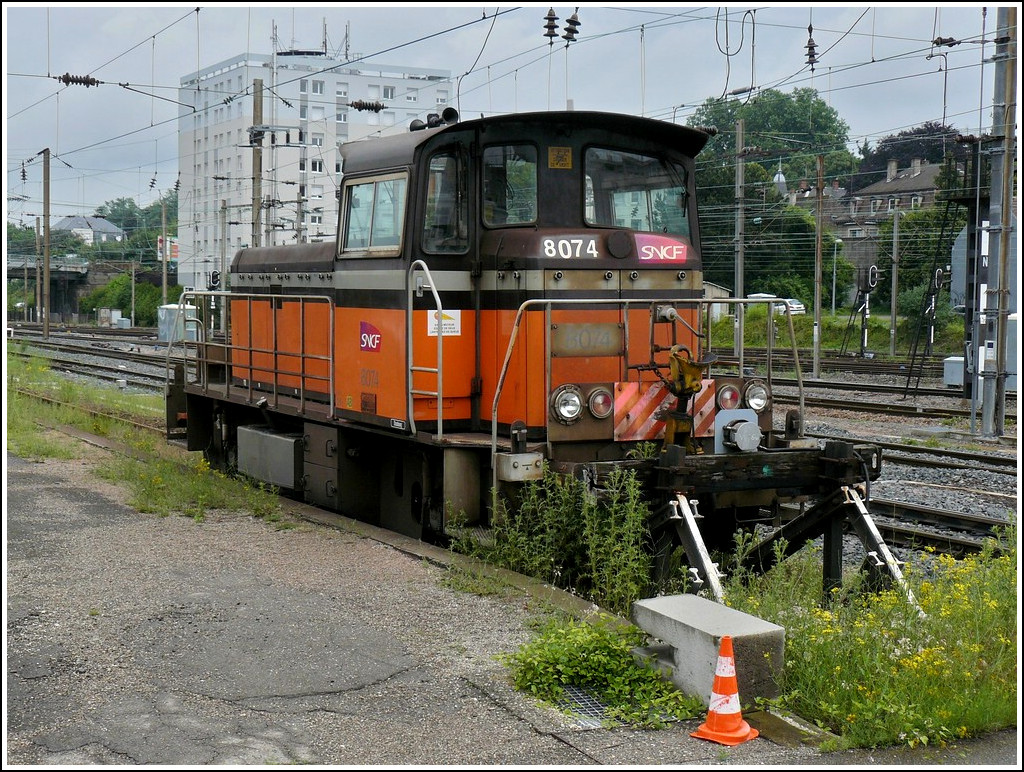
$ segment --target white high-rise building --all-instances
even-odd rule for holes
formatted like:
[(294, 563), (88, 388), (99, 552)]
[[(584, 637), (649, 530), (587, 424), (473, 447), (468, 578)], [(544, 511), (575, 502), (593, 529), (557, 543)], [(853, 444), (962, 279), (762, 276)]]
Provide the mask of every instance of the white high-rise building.
[[(224, 275), (235, 252), (244, 246), (289, 244), (335, 239), (341, 163), (337, 148), (341, 142), (409, 130), (409, 123), (441, 113), (453, 97), (454, 85), (449, 71), (339, 60), (317, 50), (287, 50), (268, 55), (242, 54), (182, 77), (179, 94), (178, 285), (203, 290), (208, 289), (214, 270)], [(253, 173), (257, 163), (261, 171), (256, 180)]]

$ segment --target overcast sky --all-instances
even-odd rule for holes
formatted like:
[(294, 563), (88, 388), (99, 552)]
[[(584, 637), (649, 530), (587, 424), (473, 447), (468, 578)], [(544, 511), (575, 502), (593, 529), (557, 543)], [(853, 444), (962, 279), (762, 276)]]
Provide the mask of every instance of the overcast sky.
[[(577, 5), (378, 4), (206, 5), (106, 5), (4, 3), (4, 92), (7, 220), (32, 226), (42, 211), (42, 149), (51, 150), (51, 218), (91, 213), (103, 203), (128, 196), (144, 208), (173, 186), (178, 171), (176, 91), (184, 75), (243, 52), (271, 54), (276, 24), (277, 49), (323, 49), (325, 40), (329, 53), (381, 63), (448, 70), (458, 83), (456, 105), (462, 116), (564, 108), (569, 98), (574, 109), (625, 112), (681, 123), (706, 99), (725, 97), (736, 90), (815, 88), (850, 127), (850, 150), (930, 121), (944, 122), (970, 134), (990, 130), (995, 69), (992, 62), (998, 8), (974, 4), (848, 6), (839, 4), (742, 6), (693, 6), (682, 4), (581, 5), (578, 38), (569, 46), (559, 37), (552, 46), (544, 36), (544, 15), (552, 6), (561, 32)], [(57, 81), (64, 74), (95, 77), (102, 83), (89, 87)], [(808, 25), (819, 60), (812, 73), (807, 63)], [(931, 42), (940, 37), (963, 42), (938, 48)]]

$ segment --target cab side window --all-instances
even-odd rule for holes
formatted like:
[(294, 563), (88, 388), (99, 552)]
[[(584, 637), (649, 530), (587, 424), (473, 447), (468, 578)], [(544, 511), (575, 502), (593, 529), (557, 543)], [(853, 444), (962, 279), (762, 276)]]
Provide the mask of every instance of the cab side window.
[(468, 175), (465, 154), (456, 149), (437, 153), (430, 159), (427, 183), (425, 216), (422, 236), (423, 250), (429, 253), (463, 253), (468, 247), (468, 206), (467, 185)]
[(378, 249), (389, 252), (397, 252), (402, 240), (407, 184), (403, 176), (393, 176), (346, 186), (345, 230), (342, 251), (369, 250)]

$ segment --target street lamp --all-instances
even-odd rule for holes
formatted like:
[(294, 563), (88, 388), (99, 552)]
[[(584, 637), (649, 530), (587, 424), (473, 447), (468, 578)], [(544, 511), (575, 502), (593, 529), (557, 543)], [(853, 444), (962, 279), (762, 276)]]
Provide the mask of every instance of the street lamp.
[(832, 291), (831, 295), (832, 299), (832, 315), (834, 316), (836, 312), (836, 273), (837, 253), (838, 245), (843, 244), (842, 239), (836, 238), (834, 242), (833, 270), (832, 273)]

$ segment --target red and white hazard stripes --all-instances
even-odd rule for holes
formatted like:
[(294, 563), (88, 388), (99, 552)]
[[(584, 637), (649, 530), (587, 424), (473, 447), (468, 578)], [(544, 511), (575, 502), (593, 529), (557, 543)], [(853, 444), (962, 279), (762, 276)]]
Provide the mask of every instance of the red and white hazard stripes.
[[(665, 414), (678, 408), (678, 400), (661, 381), (641, 383), (637, 382), (621, 382), (615, 384), (614, 407), (614, 440), (619, 441), (637, 441), (662, 439), (665, 429)], [(693, 437), (713, 437), (715, 429), (715, 379), (703, 379), (701, 391), (693, 398), (692, 414), (694, 419)]]
[(758, 730), (751, 728), (742, 717), (736, 675), (731, 636), (723, 636), (716, 668), (706, 721), (695, 732), (691, 733), (692, 737), (711, 740), (726, 745), (737, 745), (759, 736)]
[(701, 391), (693, 399), (693, 408), (692, 412), (694, 423), (693, 436), (698, 437), (707, 437), (714, 436), (715, 430), (715, 409), (716, 405), (715, 398), (716, 392), (714, 379), (703, 379)]
[(662, 382), (621, 382), (615, 384), (614, 407), (614, 440), (619, 441), (634, 441), (659, 439), (664, 435), (665, 425), (663, 413), (675, 409), (677, 399)]

